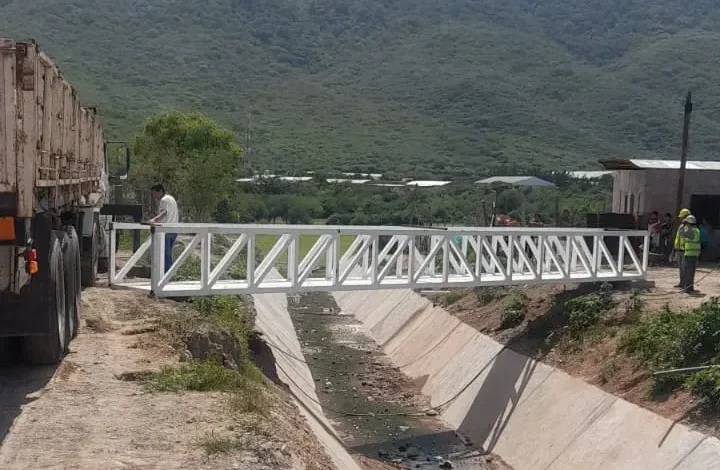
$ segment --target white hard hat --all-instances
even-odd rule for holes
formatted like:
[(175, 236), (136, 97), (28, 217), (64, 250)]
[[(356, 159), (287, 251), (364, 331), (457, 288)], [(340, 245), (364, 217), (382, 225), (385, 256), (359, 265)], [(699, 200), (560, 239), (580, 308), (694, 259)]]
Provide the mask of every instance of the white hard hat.
[(690, 215), (686, 217), (683, 222), (685, 223), (692, 224), (696, 224), (697, 222), (695, 216), (691, 215)]

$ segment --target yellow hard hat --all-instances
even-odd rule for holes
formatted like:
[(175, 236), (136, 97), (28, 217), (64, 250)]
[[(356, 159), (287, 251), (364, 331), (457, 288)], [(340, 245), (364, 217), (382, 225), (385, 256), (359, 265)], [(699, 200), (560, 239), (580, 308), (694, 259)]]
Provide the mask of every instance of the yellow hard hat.
[(683, 208), (678, 215), (678, 218), (684, 218), (690, 215), (692, 213), (687, 208)]

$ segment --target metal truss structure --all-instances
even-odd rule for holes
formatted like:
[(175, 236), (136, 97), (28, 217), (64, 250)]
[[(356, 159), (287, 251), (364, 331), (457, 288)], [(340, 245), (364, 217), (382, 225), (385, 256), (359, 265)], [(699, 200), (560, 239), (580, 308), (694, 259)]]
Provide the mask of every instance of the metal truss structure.
[[(596, 282), (645, 279), (647, 273), (649, 236), (646, 231), (610, 231), (601, 229), (519, 228), (481, 228), (453, 227), (444, 229), (392, 227), (201, 224), (168, 224), (153, 226), (129, 223), (114, 223), (111, 229), (109, 281), (112, 286), (145, 290), (157, 297), (181, 297), (210, 295), (389, 289), (431, 289), (454, 287)], [(141, 231), (146, 240), (127, 260), (116, 249), (119, 233)], [(164, 268), (165, 234), (177, 234), (175, 261), (166, 273)], [(131, 276), (144, 265), (146, 274), (144, 278)]]

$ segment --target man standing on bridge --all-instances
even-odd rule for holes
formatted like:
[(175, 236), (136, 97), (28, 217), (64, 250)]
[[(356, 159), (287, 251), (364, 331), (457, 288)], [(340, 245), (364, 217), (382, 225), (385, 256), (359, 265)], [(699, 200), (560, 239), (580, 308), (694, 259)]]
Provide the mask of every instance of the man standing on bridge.
[[(179, 223), (177, 203), (174, 197), (166, 193), (164, 186), (161, 184), (157, 184), (151, 187), (152, 198), (159, 203), (157, 215), (148, 222), (152, 224), (163, 223)], [(177, 234), (173, 233), (165, 233), (165, 242), (164, 271), (167, 272), (173, 264), (173, 247)]]

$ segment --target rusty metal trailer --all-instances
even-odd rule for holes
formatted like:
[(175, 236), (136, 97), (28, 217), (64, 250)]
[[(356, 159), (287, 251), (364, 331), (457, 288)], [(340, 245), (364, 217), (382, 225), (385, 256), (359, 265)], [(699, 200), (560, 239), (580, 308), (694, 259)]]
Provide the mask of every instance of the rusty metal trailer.
[(107, 250), (100, 213), (108, 197), (107, 161), (103, 133), (95, 108), (81, 106), (75, 90), (65, 79), (59, 68), (41, 51), (36, 43), (0, 38), (0, 337), (20, 337), (25, 358), (31, 363), (54, 363), (60, 360), (66, 351), (71, 338), (77, 334), (80, 307), (81, 285), (92, 286), (97, 278), (99, 260)]

